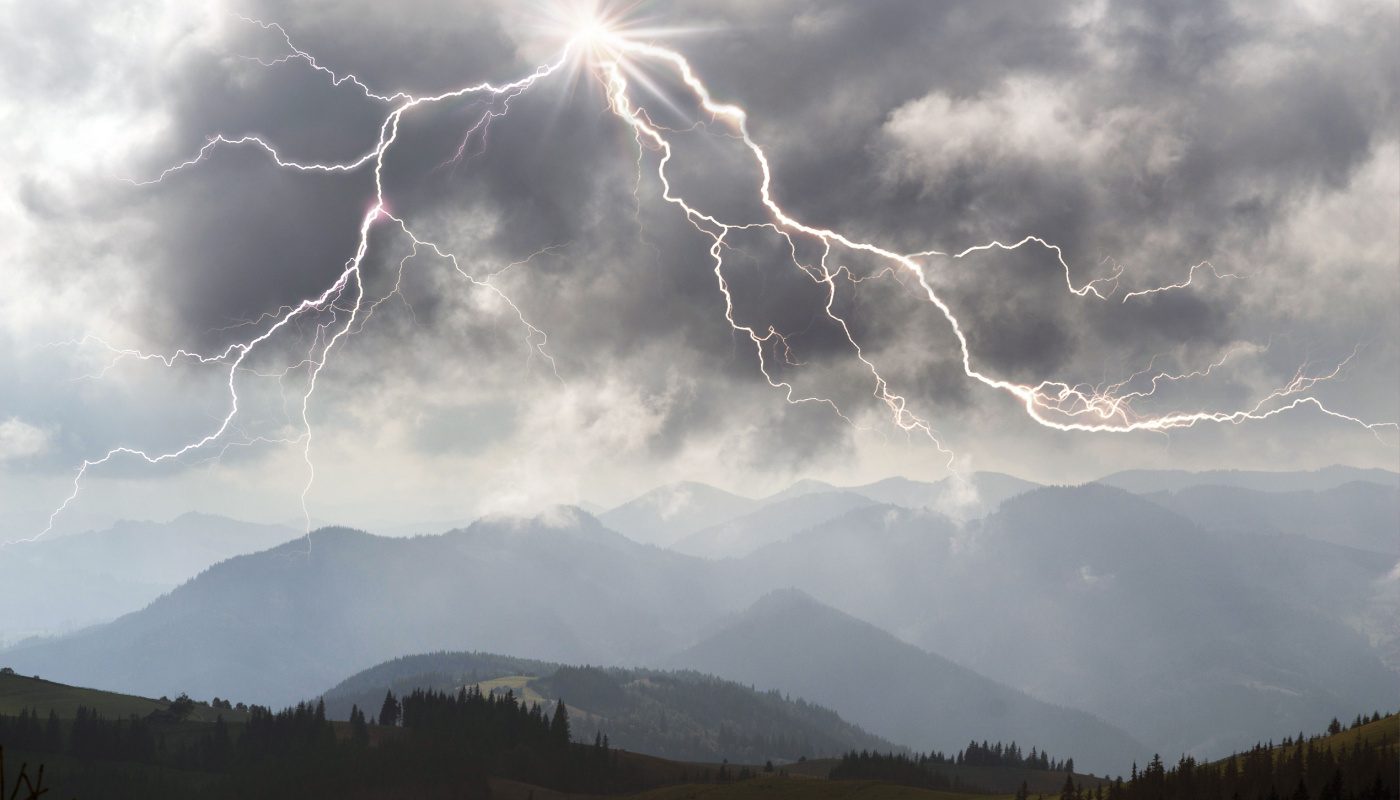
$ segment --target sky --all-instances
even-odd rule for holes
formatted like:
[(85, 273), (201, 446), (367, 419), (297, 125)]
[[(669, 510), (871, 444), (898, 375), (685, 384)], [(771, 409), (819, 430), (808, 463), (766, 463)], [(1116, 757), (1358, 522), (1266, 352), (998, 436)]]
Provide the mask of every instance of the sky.
[[(737, 323), (786, 335), (789, 351), (767, 350), (771, 374), (825, 403), (791, 403), (764, 378), (751, 340), (730, 325), (708, 238), (662, 197), (656, 152), (642, 150), (589, 67), (578, 57), (505, 104), (475, 95), (408, 113), (382, 172), (389, 211), (450, 252), (475, 283), (412, 242), (384, 219), (371, 226), (361, 273), (369, 296), (389, 296), (329, 357), (306, 404), (309, 448), (298, 422), (318, 316), (266, 345), (235, 378), (241, 407), (226, 435), (180, 459), (156, 465), (122, 455), (89, 470), (55, 532), (199, 510), (255, 520), (326, 520), (372, 528), (582, 502), (608, 507), (669, 481), (696, 480), (757, 496), (807, 476), (850, 485), (895, 475), (934, 480), (956, 471), (997, 470), (1048, 483), (1081, 482), (1124, 468), (1310, 469), (1331, 464), (1400, 467), (1394, 428), (1372, 431), (1306, 407), (1259, 422), (1137, 433), (1062, 432), (1037, 424), (1015, 398), (967, 378), (950, 325), (906, 272), (852, 250), (831, 255), (846, 272), (833, 301), (860, 353), (825, 313), (826, 290), (793, 265), (780, 238), (758, 229), (727, 238), (723, 275)], [(1137, 406), (1142, 414), (1248, 408), (1298, 375), (1337, 374), (1309, 391), (1330, 409), (1372, 423), (1400, 419), (1400, 12), (1394, 2), (836, 2), (678, 0), (606, 6), (599, 13), (626, 36), (681, 52), (718, 101), (739, 105), (772, 166), (774, 197), (792, 217), (906, 254), (1041, 237), (1065, 257), (1038, 245), (919, 259), (928, 281), (959, 321), (979, 370), (1006, 381), (1109, 385), (1141, 371), (1211, 374), (1170, 382)], [(229, 411), (228, 371), (220, 365), (114, 357), (113, 350), (216, 352), (267, 329), (268, 314), (325, 290), (355, 254), (361, 222), (376, 198), (373, 169), (319, 174), (281, 168), (259, 147), (217, 146), (198, 164), (149, 181), (199, 153), (211, 136), (260, 136), (289, 161), (350, 161), (373, 146), (392, 106), (367, 94), (437, 94), (480, 82), (513, 82), (556, 60), (583, 12), (560, 2), (16, 2), (0, 21), (0, 278), (0, 539), (32, 537), (71, 492), (76, 468), (120, 446), (164, 453), (206, 436)], [(639, 62), (628, 72), (654, 121), (675, 130), (671, 178), (687, 196), (738, 221), (769, 221), (755, 199), (760, 174), (730, 127), (704, 116), (670, 72)], [(863, 356), (936, 434), (939, 444), (894, 425)], [(1122, 270), (1105, 299), (1069, 291)], [(273, 22), (316, 63), (295, 58)], [(1124, 298), (1194, 277), (1180, 290)]]

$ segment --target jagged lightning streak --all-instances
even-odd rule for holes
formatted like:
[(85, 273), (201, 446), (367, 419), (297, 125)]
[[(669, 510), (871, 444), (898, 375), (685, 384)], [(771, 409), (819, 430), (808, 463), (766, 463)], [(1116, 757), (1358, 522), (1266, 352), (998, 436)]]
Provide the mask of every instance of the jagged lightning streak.
[(1122, 299), (1124, 303), (1135, 297), (1140, 297), (1177, 289), (1181, 289), (1191, 286), (1199, 269), (1206, 268), (1219, 280), (1232, 279), (1241, 279), (1245, 276), (1234, 273), (1222, 273), (1210, 261), (1203, 261), (1191, 267), (1185, 280), (1180, 282), (1163, 286), (1125, 293)]
[[(822, 243), (828, 253), (833, 245), (872, 255), (912, 273), (930, 303), (942, 314), (957, 340), (962, 368), (967, 377), (1017, 398), (1033, 421), (1057, 430), (1124, 433), (1138, 431), (1162, 432), (1207, 422), (1232, 423), (1264, 419), (1307, 404), (1330, 416), (1356, 424), (1374, 433), (1383, 428), (1400, 429), (1400, 423), (1373, 423), (1329, 409), (1317, 397), (1302, 394), (1320, 382), (1336, 377), (1347, 361), (1326, 375), (1308, 376), (1299, 371), (1292, 381), (1268, 394), (1252, 407), (1227, 411), (1182, 411), (1156, 415), (1139, 415), (1132, 409), (1131, 400), (1148, 394), (1140, 391), (1127, 396), (1085, 390), (1064, 382), (1047, 380), (1035, 385), (1021, 384), (991, 376), (975, 368), (967, 336), (956, 314), (932, 286), (916, 257), (938, 252), (905, 255), (871, 242), (852, 239), (838, 231), (810, 226), (791, 216), (773, 196), (773, 169), (765, 151), (749, 134), (747, 112), (738, 106), (716, 101), (686, 59), (674, 50), (603, 32), (589, 40), (605, 79), (612, 109), (633, 128), (638, 139), (649, 143), (661, 153), (657, 172), (665, 200), (680, 207), (696, 229), (714, 238), (717, 276), (722, 268), (722, 242), (729, 231), (768, 226), (785, 236), (806, 235)], [(628, 63), (631, 58), (658, 63), (671, 69), (710, 118), (728, 122), (753, 158), (760, 171), (759, 198), (772, 219), (766, 222), (728, 223), (700, 209), (675, 192), (666, 169), (675, 152), (664, 128), (653, 124), (643, 108), (631, 99)], [(876, 396), (891, 409), (896, 426), (934, 436), (929, 424), (909, 411), (906, 398), (893, 392), (855, 341), (845, 320), (835, 313), (828, 301), (827, 314), (841, 327), (858, 356), (874, 375)], [(1075, 287), (1061, 249), (1036, 236), (1029, 236), (1010, 246), (997, 241), (963, 250), (957, 257), (992, 248), (1011, 250), (1033, 241), (1054, 251), (1065, 272), (1067, 285), (1072, 293), (1107, 299), (1097, 284), (1117, 281), (1123, 270), (1119, 267), (1112, 276)], [(1123, 299), (1188, 286), (1199, 268), (1210, 265), (1205, 261), (1193, 268), (1184, 283), (1131, 293)], [(822, 257), (821, 278), (834, 291), (834, 276)], [(768, 337), (735, 325), (759, 345)], [(1283, 406), (1268, 408), (1270, 401), (1293, 398)], [(722, 284), (732, 325), (732, 300)], [(775, 381), (764, 369), (770, 383), (792, 390), (790, 385)]]
[[(258, 136), (226, 137), (221, 134), (211, 138), (192, 158), (161, 171), (154, 179), (132, 182), (137, 186), (155, 184), (202, 162), (219, 146), (252, 145), (265, 151), (279, 167), (308, 172), (350, 172), (372, 164), (375, 191), (372, 204), (360, 221), (355, 252), (335, 281), (320, 294), (266, 317), (274, 320), (264, 332), (246, 341), (234, 343), (215, 355), (203, 355), (182, 348), (170, 357), (111, 347), (119, 358), (128, 356), (173, 365), (177, 360), (191, 359), (202, 364), (226, 365), (228, 409), (212, 431), (175, 449), (159, 452), (125, 446), (113, 448), (99, 457), (84, 460), (74, 475), (71, 491), (49, 517), (45, 528), (33, 537), (16, 541), (34, 541), (51, 531), (58, 518), (78, 496), (87, 473), (120, 456), (131, 456), (152, 464), (169, 463), (222, 440), (233, 427), (241, 406), (236, 380), (251, 354), (289, 326), (315, 313), (330, 311), (331, 323), (318, 323), (310, 354), (303, 363), (309, 371), (299, 410), (302, 434), (294, 439), (278, 439), (278, 443), (300, 443), (309, 475), (300, 495), (307, 530), (312, 522), (306, 501), (315, 477), (309, 407), (319, 376), (335, 346), (353, 330), (364, 306), (363, 263), (369, 248), (371, 228), (381, 217), (393, 221), (411, 240), (415, 249), (422, 246), (451, 263), (455, 271), (475, 285), (493, 292), (511, 307), (528, 330), (526, 342), (530, 352), (542, 354), (558, 378), (555, 362), (544, 349), (548, 339), (541, 330), (527, 322), (521, 310), (493, 284), (475, 279), (463, 269), (455, 255), (415, 235), (406, 223), (389, 212), (383, 184), (384, 159), (397, 139), (403, 115), (418, 107), (470, 96), (513, 97), (564, 67), (573, 46), (567, 47), (557, 60), (538, 68), (526, 77), (500, 86), (484, 82), (432, 96), (418, 97), (402, 91), (389, 95), (375, 94), (355, 76), (339, 76), (296, 47), (280, 25), (248, 20), (264, 28), (279, 31), (292, 53), (267, 65), (298, 59), (329, 75), (336, 86), (348, 81), (362, 89), (367, 98), (395, 105), (380, 126), (375, 146), (353, 160), (337, 163), (301, 162), (284, 158), (272, 144)], [(350, 304), (344, 309), (337, 305), (349, 292)], [(478, 126), (489, 123), (490, 109)], [(371, 313), (377, 302), (370, 305), (366, 313)], [(400, 263), (400, 275), (407, 258)]]
[[(767, 349), (781, 350), (784, 364), (798, 366), (787, 337), (772, 326), (762, 329), (738, 321), (724, 266), (730, 233), (766, 229), (786, 240), (793, 265), (825, 289), (824, 315), (840, 329), (874, 383), (873, 395), (888, 409), (895, 427), (927, 436), (951, 462), (952, 456), (928, 421), (913, 412), (907, 399), (893, 390), (835, 308), (838, 278), (861, 282), (847, 266), (828, 263), (837, 248), (869, 255), (888, 265), (873, 276), (908, 274), (948, 325), (957, 342), (964, 375), (1018, 400), (1032, 420), (1054, 430), (1092, 432), (1163, 432), (1207, 422), (1232, 423), (1264, 419), (1306, 405), (1375, 433), (1396, 423), (1371, 423), (1327, 408), (1308, 390), (1338, 375), (1349, 359), (1327, 374), (1307, 375), (1301, 368), (1291, 380), (1247, 408), (1225, 411), (1194, 410), (1154, 415), (1137, 414), (1131, 403), (1154, 393), (1160, 381), (1179, 381), (1208, 375), (1226, 359), (1194, 372), (1152, 375), (1149, 389), (1127, 392), (1125, 388), (1151, 369), (1099, 389), (1052, 380), (1026, 385), (991, 376), (976, 368), (963, 324), (931, 284), (920, 259), (948, 254), (935, 250), (906, 254), (829, 229), (809, 226), (793, 216), (775, 199), (773, 170), (765, 150), (751, 137), (744, 108), (716, 101), (685, 58), (676, 51), (627, 36), (594, 19), (581, 24), (557, 58), (510, 84), (479, 83), (435, 95), (419, 96), (406, 92), (377, 93), (354, 75), (336, 73), (296, 46), (280, 24), (245, 20), (280, 36), (289, 51), (277, 59), (255, 61), (267, 67), (299, 61), (326, 75), (333, 85), (352, 84), (369, 100), (390, 106), (371, 149), (343, 162), (303, 162), (286, 158), (261, 136), (213, 137), (191, 157), (136, 185), (156, 184), (201, 163), (220, 147), (249, 146), (263, 150), (278, 167), (306, 172), (340, 173), (372, 168), (375, 188), (372, 204), (361, 220), (355, 249), (334, 282), (321, 293), (244, 324), (264, 331), (210, 356), (182, 349), (169, 356), (113, 347), (93, 338), (120, 359), (135, 358), (171, 366), (183, 360), (226, 367), (227, 411), (211, 432), (164, 453), (119, 446), (78, 466), (70, 493), (51, 514), (46, 528), (27, 542), (46, 534), (77, 496), (89, 471), (124, 455), (157, 465), (208, 447), (216, 448), (214, 457), (230, 447), (267, 442), (300, 445), (308, 476), (300, 500), (308, 528), (307, 496), (315, 480), (309, 407), (321, 372), (339, 342), (361, 329), (379, 305), (398, 294), (406, 265), (423, 251), (447, 262), (474, 287), (491, 292), (508, 304), (525, 330), (526, 353), (543, 357), (558, 378), (544, 332), (526, 320), (519, 307), (493, 284), (466, 273), (455, 254), (415, 234), (406, 220), (390, 212), (383, 186), (384, 159), (397, 140), (403, 116), (421, 107), (469, 98), (483, 102), (486, 108), (442, 166), (461, 163), (474, 137), (483, 142), (491, 122), (509, 113), (510, 101), (572, 64), (581, 63), (600, 81), (611, 112), (629, 128), (638, 146), (638, 196), (645, 150), (660, 152), (656, 170), (663, 200), (679, 208), (696, 229), (710, 238), (714, 273), (729, 326), (752, 341), (762, 375), (789, 403), (821, 403), (852, 424), (852, 419), (831, 399), (803, 393), (769, 371)], [(731, 222), (701, 208), (674, 188), (668, 169), (675, 154), (669, 137), (681, 132), (656, 123), (632, 93), (631, 77), (655, 92), (657, 87), (638, 71), (649, 64), (659, 66), (680, 82), (711, 121), (729, 129), (720, 133), (742, 143), (761, 173), (758, 197), (769, 218)], [(241, 407), (236, 379), (253, 353), (282, 332), (312, 321), (316, 330), (306, 357), (277, 374), (284, 378), (298, 368), (308, 372), (298, 409), (301, 434), (288, 438), (250, 437), (227, 442)], [(383, 219), (409, 238), (412, 251), (400, 261), (393, 290), (367, 301), (362, 269), (374, 225)], [(1070, 293), (1105, 300), (1116, 293), (1124, 269), (1116, 264), (1113, 274), (1077, 286), (1060, 247), (1032, 234), (1011, 245), (996, 240), (952, 254), (955, 259), (992, 249), (1015, 250), (1033, 243), (1054, 252)], [(1179, 283), (1126, 293), (1121, 301), (1189, 286), (1199, 269), (1208, 267), (1218, 278), (1233, 277), (1202, 261)], [(798, 237), (820, 243), (821, 256), (814, 265), (798, 258)]]

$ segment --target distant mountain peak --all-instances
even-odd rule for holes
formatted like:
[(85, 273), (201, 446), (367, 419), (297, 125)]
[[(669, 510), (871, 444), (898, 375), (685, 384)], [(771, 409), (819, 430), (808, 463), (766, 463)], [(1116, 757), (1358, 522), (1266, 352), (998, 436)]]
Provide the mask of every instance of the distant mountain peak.
[(272, 552), (301, 550), (305, 551), (311, 548), (323, 546), (334, 546), (351, 542), (377, 540), (385, 538), (360, 529), (339, 525), (326, 525), (301, 535), (297, 535), (285, 542), (271, 549)]
[[(179, 523), (195, 521), (240, 521), (223, 515), (200, 511), (193, 510), (182, 513), (170, 521), (172, 523)], [(244, 523), (247, 524), (262, 524), (260, 523)]]
[(920, 481), (900, 476), (892, 476), (873, 483), (848, 489), (880, 502), (908, 508), (930, 508), (954, 519), (965, 520), (981, 517), (998, 507), (1006, 499), (1036, 488), (1037, 484), (1002, 473), (975, 472), (966, 474), (955, 474), (935, 482)]
[(521, 530), (531, 529), (564, 530), (586, 527), (601, 527), (601, 523), (589, 512), (576, 505), (556, 505), (530, 514), (516, 514), (500, 513), (483, 516), (472, 527), (479, 525), (501, 528)]
[(1215, 485), (1272, 492), (1308, 490), (1316, 491), (1330, 489), (1347, 482), (1364, 481), (1390, 487), (1400, 486), (1400, 473), (1388, 469), (1355, 467), (1344, 465), (1332, 465), (1315, 470), (1258, 470), (1224, 469), (1193, 471), (1174, 469), (1138, 469), (1116, 472), (1098, 479), (1096, 483), (1116, 486), (1139, 494), (1163, 491), (1176, 491), (1184, 488), (1211, 485)]
[(970, 736), (978, 739), (1001, 736), (1063, 752), (1071, 751), (1088, 763), (1104, 765), (1141, 756), (1146, 750), (1125, 732), (1087, 714), (1048, 704), (907, 642), (877, 626), (824, 603), (797, 588), (784, 588), (767, 593), (715, 632), (671, 659), (673, 664), (768, 689), (777, 689), (829, 707), (870, 730), (919, 749), (955, 749)]
[(609, 528), (642, 543), (666, 546), (693, 532), (748, 513), (758, 505), (758, 501), (702, 483), (681, 482), (655, 488), (600, 515), (599, 520)]
[(638, 497), (632, 502), (652, 506), (663, 520), (672, 518), (705, 500), (716, 497), (728, 497), (749, 499), (735, 493), (706, 484), (693, 481), (682, 481), (658, 487)]
[(835, 611), (817, 600), (808, 593), (796, 587), (786, 587), (772, 590), (762, 596), (752, 604), (745, 613), (779, 611), (796, 608), (813, 608), (818, 607)]
[(778, 502), (807, 495), (833, 491), (840, 491), (839, 487), (824, 481), (808, 478), (804, 478), (796, 481), (784, 489), (763, 499), (763, 503), (769, 503)]
[(492, 546), (507, 547), (540, 545), (545, 546), (565, 545), (601, 548), (601, 552), (630, 552), (647, 547), (607, 526), (597, 518), (578, 506), (559, 505), (532, 514), (516, 515), (495, 515), (481, 518), (467, 527), (448, 532), (447, 536), (462, 543), (462, 547), (473, 548)]
[(1004, 502), (995, 517), (1020, 520), (1062, 518), (1072, 520), (1082, 516), (1085, 525), (1102, 528), (1106, 525), (1137, 531), (1169, 524), (1185, 531), (1199, 530), (1194, 522), (1134, 492), (1095, 482), (1072, 486), (1047, 486), (1015, 496)]

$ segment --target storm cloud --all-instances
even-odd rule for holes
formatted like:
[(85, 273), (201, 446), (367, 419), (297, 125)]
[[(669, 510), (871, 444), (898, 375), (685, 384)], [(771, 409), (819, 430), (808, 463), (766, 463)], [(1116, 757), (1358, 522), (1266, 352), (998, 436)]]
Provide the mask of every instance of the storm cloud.
[[(1392, 3), (1096, 2), (1036, 4), (678, 0), (643, 5), (645, 22), (692, 31), (663, 41), (688, 57), (718, 98), (740, 104), (775, 167), (774, 195), (798, 218), (911, 253), (1038, 236), (1061, 247), (1076, 286), (1123, 269), (1118, 293), (1106, 300), (1072, 294), (1053, 252), (1037, 247), (923, 259), (931, 282), (962, 321), (974, 358), (989, 373), (1019, 380), (1116, 381), (1146, 366), (1195, 370), (1236, 349), (1230, 370), (1165, 395), (1164, 406), (1237, 407), (1286, 382), (1301, 364), (1322, 372), (1357, 351), (1341, 378), (1318, 392), (1349, 415), (1393, 420), (1400, 381), (1400, 118), (1397, 114), (1397, 10)], [(502, 102), (468, 99), (408, 113), (384, 173), (391, 210), (500, 289), (547, 338), (552, 368), (511, 306), (424, 251), (406, 263), (401, 295), (383, 304), (322, 373), (313, 404), (314, 514), (368, 525), (562, 501), (617, 502), (667, 479), (692, 478), (737, 488), (775, 488), (798, 474), (856, 481), (897, 473), (937, 478), (947, 460), (933, 446), (890, 425), (867, 368), (823, 311), (826, 290), (786, 261), (785, 241), (766, 231), (736, 235), (725, 267), (739, 323), (787, 335), (794, 364), (769, 351), (774, 373), (805, 393), (838, 400), (854, 427), (820, 404), (790, 405), (759, 373), (753, 344), (728, 326), (707, 239), (660, 197), (653, 153), (643, 155), (588, 76), (559, 76), (522, 95), (452, 162), (466, 129)], [(99, 3), (22, 3), (0, 27), (0, 123), (15, 134), (0, 181), (1, 260), (8, 290), (0, 300), (1, 525), (26, 533), (64, 496), (75, 464), (122, 444), (158, 448), (202, 435), (223, 409), (220, 373), (187, 365), (171, 373), (144, 362), (118, 364), (84, 336), (148, 351), (223, 347), (249, 335), (239, 324), (322, 291), (352, 255), (374, 189), (369, 171), (330, 175), (281, 170), (258, 148), (218, 147), (206, 161), (149, 187), (128, 184), (191, 157), (214, 134), (264, 136), (288, 159), (345, 161), (373, 146), (388, 107), (298, 60), (264, 66), (288, 51), (279, 34), (238, 16), (276, 21), (322, 65), (381, 90), (426, 93), (527, 75), (559, 45), (536, 26), (545, 8), (504, 2), (230, 4), (196, 9), (157, 1), (119, 12)], [(906, 275), (839, 283), (836, 303), (866, 355), (958, 453), (958, 464), (1053, 481), (1087, 479), (1120, 467), (1395, 465), (1395, 448), (1308, 411), (1240, 429), (1099, 437), (1043, 431), (1010, 399), (966, 380), (949, 326)], [(220, 463), (103, 465), (71, 524), (125, 514), (176, 514), (188, 505), (236, 513), (255, 502), (270, 519), (293, 515), (306, 474), (297, 446), (230, 449)], [(759, 221), (756, 168), (733, 140), (708, 126), (677, 137), (676, 184), (732, 222)], [(386, 222), (373, 229), (364, 272), (371, 297), (392, 288), (411, 243)], [(240, 436), (296, 436), (296, 409), (263, 381)], [(1208, 260), (1231, 279), (1200, 270), (1190, 288), (1122, 302), (1122, 293), (1183, 281), (1192, 265)], [(833, 262), (864, 278), (885, 267), (855, 252), (833, 252)], [(681, 128), (697, 119), (681, 99), (669, 112)]]

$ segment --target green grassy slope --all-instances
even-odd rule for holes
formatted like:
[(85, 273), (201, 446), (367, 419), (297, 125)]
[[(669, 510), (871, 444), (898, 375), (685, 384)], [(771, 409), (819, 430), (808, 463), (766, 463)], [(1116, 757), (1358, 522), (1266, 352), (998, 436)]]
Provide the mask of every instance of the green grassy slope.
[[(80, 705), (95, 710), (106, 718), (113, 719), (131, 716), (145, 717), (153, 712), (167, 709), (170, 704), (159, 700), (67, 685), (12, 673), (0, 673), (0, 714), (16, 716), (24, 709), (37, 709), (41, 716), (46, 716), (51, 709), (62, 719), (72, 719)], [(221, 714), (227, 722), (242, 721), (247, 715), (236, 711), (218, 711), (203, 703), (197, 703), (185, 720), (196, 722), (212, 722)]]
[[(1400, 714), (1391, 714), (1383, 718), (1367, 723), (1355, 728), (1344, 729), (1340, 733), (1311, 738), (1306, 741), (1324, 750), (1337, 751), (1343, 748), (1352, 748), (1364, 742), (1372, 744), (1400, 741)], [(1275, 759), (1285, 756), (1294, 750), (1295, 745), (1279, 745), (1274, 746), (1272, 752)], [(1231, 757), (1227, 757), (1211, 763), (1218, 766), (1225, 766)], [(1234, 756), (1238, 760), (1242, 760), (1242, 756)]]
[(583, 668), (490, 654), (440, 652), (400, 658), (358, 673), (325, 693), (327, 712), (332, 719), (347, 719), (352, 704), (376, 715), (388, 689), (401, 697), (418, 688), (452, 692), (477, 684), (483, 692), (510, 688), (518, 698), (550, 708), (557, 698), (566, 701), (576, 737), (588, 742), (598, 730), (610, 737), (612, 747), (682, 761), (778, 762), (861, 749), (895, 750), (903, 749), (848, 722), (830, 710), (773, 692), (757, 692), (751, 687), (692, 672), (642, 669)]
[(1344, 746), (1351, 747), (1362, 741), (1376, 742), (1385, 741), (1400, 741), (1400, 715), (1394, 714), (1381, 719), (1325, 737), (1322, 743), (1329, 749), (1335, 750)]
[(0, 714), (17, 715), (24, 708), (37, 709), (42, 716), (50, 710), (56, 711), (61, 718), (72, 718), (79, 706), (85, 706), (111, 718), (133, 715), (143, 717), (168, 705), (157, 700), (91, 689), (69, 686), (37, 678), (11, 674), (0, 674)]

